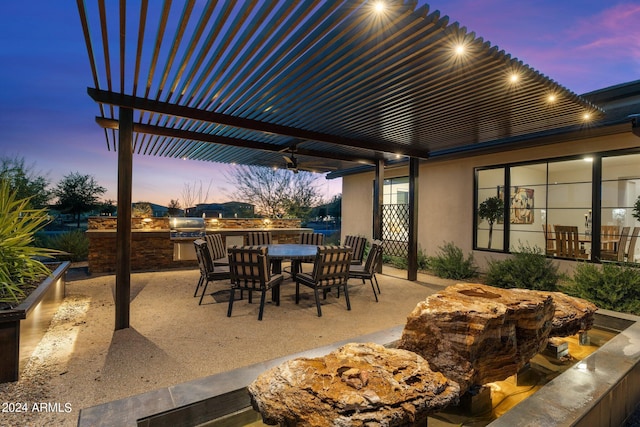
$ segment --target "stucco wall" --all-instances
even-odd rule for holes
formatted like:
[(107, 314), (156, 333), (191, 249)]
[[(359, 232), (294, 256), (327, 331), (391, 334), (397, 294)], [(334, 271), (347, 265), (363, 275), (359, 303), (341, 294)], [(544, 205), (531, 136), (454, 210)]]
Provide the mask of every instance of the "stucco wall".
[[(473, 236), (473, 183), (475, 167), (488, 166), (514, 162), (552, 159), (560, 157), (640, 147), (640, 139), (628, 131), (627, 133), (574, 141), (566, 143), (509, 151), (461, 159), (442, 161), (423, 161), (420, 166), (418, 240), (419, 248), (428, 255), (434, 255), (444, 242), (453, 242), (466, 253), (472, 252)], [(360, 234), (370, 238), (372, 233), (372, 197), (374, 173), (343, 176), (342, 234)], [(485, 251), (475, 251), (474, 256), (478, 265), (483, 269), (489, 259), (504, 258), (504, 254), (497, 254)], [(408, 168), (398, 168), (384, 172), (384, 178), (408, 176)], [(565, 271), (571, 268), (572, 263), (563, 262), (560, 267)]]

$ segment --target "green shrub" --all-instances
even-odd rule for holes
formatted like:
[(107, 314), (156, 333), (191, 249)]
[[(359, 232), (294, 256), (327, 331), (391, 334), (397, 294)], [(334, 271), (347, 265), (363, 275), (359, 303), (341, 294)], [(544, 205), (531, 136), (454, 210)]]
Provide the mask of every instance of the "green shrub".
[(633, 314), (640, 315), (640, 269), (631, 265), (607, 263), (600, 266), (588, 263), (581, 263), (576, 267), (572, 281), (567, 289), (567, 293), (583, 298), (594, 303), (600, 308)]
[(71, 262), (84, 261), (88, 259), (89, 245), (89, 240), (84, 231), (80, 230), (74, 230), (46, 238), (42, 244), (44, 247), (53, 249), (67, 253)]
[(540, 248), (522, 247), (509, 258), (501, 261), (490, 261), (486, 279), (486, 284), (497, 287), (506, 288), (518, 288), (549, 291), (558, 291), (558, 281), (562, 278), (558, 271), (558, 266), (550, 259), (545, 256)]
[[(384, 264), (390, 265), (396, 268), (405, 270), (408, 269), (408, 259), (406, 256), (404, 257), (388, 255), (384, 250), (382, 259)], [(424, 254), (422, 250), (418, 249), (417, 258), (418, 270), (428, 270), (428, 257)]]
[(427, 258), (428, 267), (436, 276), (451, 279), (465, 279), (477, 276), (477, 268), (474, 264), (473, 254), (469, 254), (466, 260), (461, 249), (457, 247), (454, 243), (450, 242), (439, 248), (439, 252), (435, 256)]
[(10, 190), (6, 181), (2, 180), (0, 184), (0, 302), (18, 302), (26, 295), (26, 291), (32, 287), (36, 281), (50, 273), (49, 269), (37, 258), (42, 257), (51, 257), (55, 252), (48, 249), (34, 247), (34, 234), (46, 225), (48, 218), (44, 209), (29, 209), (29, 198), (17, 199), (16, 194)]
[(405, 269), (405, 271), (408, 267), (408, 262), (406, 257), (402, 257), (387, 255), (384, 251), (383, 253), (383, 264), (387, 264), (399, 269)]

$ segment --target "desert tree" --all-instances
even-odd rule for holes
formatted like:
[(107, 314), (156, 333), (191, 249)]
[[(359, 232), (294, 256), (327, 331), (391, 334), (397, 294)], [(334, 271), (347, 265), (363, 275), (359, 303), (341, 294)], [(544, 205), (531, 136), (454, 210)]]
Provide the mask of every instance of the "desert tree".
[(231, 192), (229, 196), (240, 201), (253, 204), (257, 213), (265, 217), (278, 218), (288, 217), (306, 219), (312, 208), (323, 200), (317, 183), (321, 175), (308, 172), (302, 172), (295, 174), (285, 169), (276, 169), (258, 166), (236, 166), (227, 175), (227, 181), (236, 190)]
[(184, 207), (185, 209), (196, 206), (196, 204), (207, 203), (213, 180), (210, 180), (206, 190), (203, 189), (203, 185), (202, 181), (195, 181), (192, 183), (188, 182), (184, 183), (182, 193), (182, 199), (184, 202)]
[(76, 219), (78, 229), (80, 226), (80, 218), (81, 214), (92, 211), (100, 206), (99, 197), (106, 192), (106, 189), (98, 184), (93, 176), (80, 174), (79, 172), (73, 172), (64, 176), (53, 191), (58, 200), (56, 206), (61, 212), (73, 214)]

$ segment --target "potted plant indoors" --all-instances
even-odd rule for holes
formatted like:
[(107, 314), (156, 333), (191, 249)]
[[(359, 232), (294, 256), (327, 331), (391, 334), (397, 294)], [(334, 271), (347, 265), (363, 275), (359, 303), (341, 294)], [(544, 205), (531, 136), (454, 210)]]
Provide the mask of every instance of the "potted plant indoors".
[(502, 219), (504, 214), (504, 201), (500, 198), (496, 196), (488, 198), (479, 205), (478, 210), (478, 214), (479, 218), (487, 221), (489, 225), (488, 249), (491, 249), (492, 240), (492, 236), (493, 226), (496, 221)]
[[(65, 262), (47, 265), (41, 260), (53, 257), (58, 251), (33, 246), (35, 233), (46, 225), (48, 218), (45, 210), (29, 208), (29, 199), (17, 199), (6, 181), (1, 181), (0, 186), (0, 382), (13, 381), (18, 380), (20, 364), (28, 358), (46, 330), (55, 311), (55, 306), (59, 304), (64, 296), (64, 276), (70, 263)], [(29, 316), (39, 305), (44, 306), (48, 309), (38, 310), (38, 316)], [(29, 342), (21, 342), (21, 336), (30, 336)]]
[(639, 195), (634, 205), (632, 215), (636, 220), (640, 221), (640, 197)]

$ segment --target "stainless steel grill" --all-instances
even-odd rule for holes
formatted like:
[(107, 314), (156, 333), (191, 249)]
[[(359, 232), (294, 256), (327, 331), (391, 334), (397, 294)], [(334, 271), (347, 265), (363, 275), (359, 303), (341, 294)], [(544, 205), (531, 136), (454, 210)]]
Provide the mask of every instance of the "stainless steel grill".
[(192, 217), (172, 217), (169, 219), (170, 233), (170, 238), (174, 243), (174, 250), (173, 257), (174, 261), (195, 260), (196, 258), (193, 242), (196, 239), (205, 237), (206, 231), (204, 218)]
[(205, 237), (206, 231), (204, 218), (192, 217), (172, 217), (169, 219), (170, 231), (170, 240), (192, 240)]

